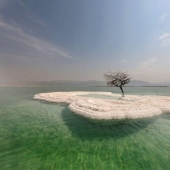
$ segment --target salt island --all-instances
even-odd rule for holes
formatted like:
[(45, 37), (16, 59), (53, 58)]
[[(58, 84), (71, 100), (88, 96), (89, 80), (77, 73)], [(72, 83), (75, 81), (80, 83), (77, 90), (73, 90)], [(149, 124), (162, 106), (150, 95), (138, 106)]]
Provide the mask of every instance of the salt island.
[(81, 115), (87, 118), (98, 120), (103, 120), (126, 119), (133, 119), (150, 117), (162, 114), (163, 113), (170, 113), (170, 97), (166, 96), (153, 96), (127, 95), (123, 97), (117, 94), (114, 94), (110, 92), (83, 92), (79, 91), (81, 92), (58, 92), (44, 93), (36, 94), (33, 99), (36, 99), (41, 100), (49, 102), (60, 103), (68, 104), (69, 109), (75, 113), (79, 115)]

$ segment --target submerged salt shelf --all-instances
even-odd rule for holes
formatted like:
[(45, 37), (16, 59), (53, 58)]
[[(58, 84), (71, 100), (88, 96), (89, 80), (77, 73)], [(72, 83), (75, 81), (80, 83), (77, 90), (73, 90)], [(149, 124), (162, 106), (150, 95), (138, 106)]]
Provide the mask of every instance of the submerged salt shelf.
[[(34, 99), (42, 100), (50, 102), (59, 103), (64, 103), (69, 104), (69, 109), (77, 114), (81, 115), (87, 118), (99, 120), (125, 119), (134, 119), (141, 118), (150, 117), (161, 114), (165, 112), (170, 112), (170, 97), (162, 96), (147, 96), (131, 95), (127, 95), (124, 97), (119, 96), (121, 95), (111, 93), (109, 92), (54, 92), (50, 93), (45, 93), (35, 94)], [(106, 96), (103, 98), (98, 98), (88, 97), (91, 95), (99, 95)], [(108, 100), (107, 97), (111, 97)]]

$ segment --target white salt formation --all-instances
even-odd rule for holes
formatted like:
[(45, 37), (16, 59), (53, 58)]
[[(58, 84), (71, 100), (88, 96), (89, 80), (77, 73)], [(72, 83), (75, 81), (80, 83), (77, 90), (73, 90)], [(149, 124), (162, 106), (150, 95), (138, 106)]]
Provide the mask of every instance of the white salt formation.
[[(121, 98), (121, 96), (117, 94), (113, 94), (109, 92), (53, 92), (51, 93), (41, 93), (34, 96), (34, 99), (44, 100), (45, 101), (59, 103), (64, 103), (69, 104), (69, 108), (74, 112), (85, 117), (93, 119), (105, 120), (116, 119), (134, 119), (139, 118), (150, 117), (161, 114), (164, 112), (170, 112), (170, 97), (162, 96), (149, 96), (125, 95), (127, 96)], [(101, 95), (110, 97), (110, 99), (99, 98), (95, 98), (86, 96), (84, 95)], [(116, 97), (120, 99), (111, 99), (111, 97)], [(80, 96), (83, 95), (85, 96)]]

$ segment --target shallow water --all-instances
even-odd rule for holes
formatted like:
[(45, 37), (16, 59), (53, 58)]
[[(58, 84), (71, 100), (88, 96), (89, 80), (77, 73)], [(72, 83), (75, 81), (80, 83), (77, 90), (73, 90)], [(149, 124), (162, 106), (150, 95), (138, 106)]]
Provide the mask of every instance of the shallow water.
[[(110, 91), (116, 93), (120, 93), (119, 88), (93, 87), (51, 87), (47, 88), (33, 87), (0, 87), (0, 170), (21, 170), (25, 169), (34, 170), (42, 170), (85, 169), (115, 169), (131, 169), (169, 169), (170, 165), (170, 113), (147, 119), (142, 119), (130, 121), (125, 121), (118, 124), (113, 124), (104, 125), (99, 122), (92, 122), (73, 113), (68, 109), (67, 105), (58, 105), (44, 102), (40, 102), (32, 99), (33, 95), (41, 92), (62, 91)], [(127, 87), (125, 90), (125, 94), (160, 95), (166, 95), (170, 96), (170, 88), (142, 88), (140, 87), (134, 88)]]

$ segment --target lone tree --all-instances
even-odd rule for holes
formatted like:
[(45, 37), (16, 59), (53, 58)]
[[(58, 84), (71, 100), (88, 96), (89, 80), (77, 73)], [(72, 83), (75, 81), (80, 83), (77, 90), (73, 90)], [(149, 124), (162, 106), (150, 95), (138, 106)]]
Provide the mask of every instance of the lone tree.
[(120, 88), (122, 92), (122, 96), (124, 96), (124, 92), (122, 86), (124, 86), (124, 85), (129, 83), (131, 79), (131, 77), (129, 77), (128, 73), (120, 71), (115, 72), (111, 72), (111, 71), (109, 72), (104, 74), (104, 76), (106, 80), (107, 85), (110, 86), (115, 86)]

